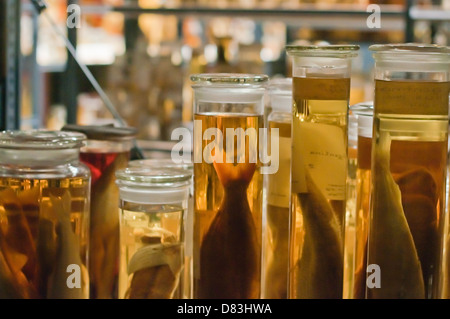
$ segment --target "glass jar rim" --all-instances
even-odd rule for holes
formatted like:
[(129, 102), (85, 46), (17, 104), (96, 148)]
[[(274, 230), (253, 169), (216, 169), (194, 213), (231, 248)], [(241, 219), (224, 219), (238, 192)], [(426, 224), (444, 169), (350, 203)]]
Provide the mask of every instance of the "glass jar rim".
[(119, 186), (144, 187), (153, 188), (176, 187), (180, 187), (190, 185), (192, 174), (189, 170), (180, 168), (144, 167), (128, 167), (126, 168), (117, 170), (115, 173), (116, 178), (116, 182)]
[(374, 105), (373, 101), (364, 101), (366, 102), (361, 102), (350, 106), (350, 111), (354, 114), (360, 116), (358, 115), (367, 116), (373, 116)]
[(450, 54), (450, 46), (443, 46), (434, 44), (414, 43), (394, 43), (392, 44), (376, 44), (369, 46), (369, 50), (375, 53), (399, 53), (405, 54), (403, 53), (424, 54)]
[(86, 135), (79, 132), (69, 132), (40, 129), (34, 129), (32, 130), (9, 130), (0, 132), (0, 148), (24, 150), (37, 150), (41, 149), (43, 150), (47, 149), (58, 150), (66, 149), (81, 148), (86, 140)]
[(132, 127), (116, 127), (112, 125), (83, 125), (67, 124), (62, 127), (61, 131), (76, 132), (82, 133), (86, 135), (87, 139), (92, 140), (118, 141), (122, 141), (131, 140), (135, 138), (137, 134), (137, 129)]
[(301, 45), (291, 44), (285, 46), (286, 51), (289, 55), (298, 56), (306, 56), (329, 57), (353, 57), (357, 55), (357, 51), (361, 48), (359, 45), (350, 44), (344, 45), (335, 44), (313, 45)]
[(192, 170), (193, 168), (193, 163), (191, 162), (187, 162), (177, 163), (172, 160), (173, 159), (169, 159), (163, 158), (165, 159), (147, 159), (133, 160), (128, 163), (129, 168), (130, 167), (153, 168), (179, 168), (183, 169)]
[(269, 79), (268, 75), (264, 74), (235, 73), (201, 73), (197, 74), (193, 74), (189, 77), (195, 86), (208, 86), (217, 85), (248, 86), (250, 85), (255, 86), (259, 86), (265, 84)]

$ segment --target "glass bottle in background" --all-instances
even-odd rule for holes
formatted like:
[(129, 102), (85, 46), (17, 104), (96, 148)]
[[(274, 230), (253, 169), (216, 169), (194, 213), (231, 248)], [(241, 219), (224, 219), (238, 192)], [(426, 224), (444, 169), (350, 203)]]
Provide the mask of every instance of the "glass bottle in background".
[(447, 243), (447, 236), (444, 231), (448, 227), (443, 223), (448, 219), (444, 210), (446, 182), (450, 79), (449, 75), (450, 48), (432, 45), (416, 44), (371, 45), (375, 63), (374, 128), (373, 134), (371, 162), (372, 182), (368, 250), (368, 266), (372, 267), (372, 272), (379, 268), (381, 275), (379, 279), (380, 288), (376, 288), (376, 274), (367, 280), (373, 280), (373, 287), (366, 286), (366, 297), (370, 299), (404, 298), (408, 299), (439, 298), (442, 290), (443, 274), (448, 271), (442, 267), (442, 243)]
[[(279, 138), (279, 167), (277, 173), (265, 175), (266, 195), (265, 203), (263, 241), (263, 268), (262, 273), (263, 279), (262, 286), (263, 288), (262, 297), (268, 299), (287, 299), (287, 293), (289, 249), (288, 250), (289, 229), (290, 177), (291, 143), (292, 99), (292, 78), (271, 79), (268, 88), (269, 102), (271, 110), (268, 116), (268, 122), (269, 134), (271, 134), (272, 130), (277, 129)], [(269, 145), (267, 149), (272, 149)]]
[(269, 78), (265, 75), (241, 74), (196, 74), (191, 76), (194, 92), (194, 265), (194, 298), (205, 299), (251, 299), (260, 298), (261, 266), (262, 201), (263, 183), (259, 158), (259, 128), (263, 128), (263, 99), (265, 91), (264, 85)]
[(119, 208), (120, 212), (120, 256), (119, 279), (119, 299), (183, 299), (184, 293), (184, 213), (188, 206), (189, 191), (192, 175), (190, 171), (173, 168), (151, 168), (133, 167), (116, 171), (116, 182), (119, 188), (120, 200)]
[(129, 162), (128, 167), (133, 168), (133, 167), (150, 168), (161, 168), (170, 169), (172, 168), (188, 170), (192, 175), (192, 179), (189, 191), (188, 209), (185, 210), (184, 218), (185, 222), (184, 224), (185, 228), (184, 230), (185, 236), (185, 247), (184, 256), (185, 260), (184, 267), (184, 294), (183, 299), (192, 299), (193, 275), (193, 209), (193, 163), (189, 162), (175, 163), (171, 158), (157, 158), (155, 159), (133, 160)]
[(373, 102), (364, 102), (351, 106), (350, 110), (356, 118), (357, 126), (357, 154), (355, 178), (355, 196), (353, 197), (355, 201), (354, 236), (352, 239), (354, 247), (350, 277), (352, 286), (349, 290), (349, 299), (365, 299), (367, 255), (368, 228), (369, 220), (369, 205), (371, 185), (371, 153), (372, 141), (373, 119)]
[(135, 128), (127, 128), (108, 126), (87, 126), (67, 124), (61, 129), (67, 131), (75, 131), (84, 133), (87, 137), (85, 144), (81, 149), (80, 160), (90, 168), (92, 174), (90, 212), (90, 256), (89, 260), (90, 294), (90, 299), (118, 299), (119, 240), (119, 215), (117, 204), (119, 200), (119, 192), (115, 182), (115, 171), (126, 167), (130, 158), (130, 151), (133, 146), (134, 138), (137, 132)]
[(343, 298), (343, 277), (347, 164), (347, 124), (350, 88), (351, 58), (355, 57), (359, 48), (355, 45), (325, 45), (317, 46), (287, 45), (287, 53), (293, 57), (293, 105), (292, 138), (291, 197), (290, 277), (289, 292), (290, 298), (298, 299)]
[(70, 132), (32, 130), (30, 131), (5, 131), (0, 134), (0, 299), (89, 299), (89, 277), (87, 265), (89, 250), (89, 204), (90, 170), (79, 159), (80, 148), (87, 137), (81, 133)]

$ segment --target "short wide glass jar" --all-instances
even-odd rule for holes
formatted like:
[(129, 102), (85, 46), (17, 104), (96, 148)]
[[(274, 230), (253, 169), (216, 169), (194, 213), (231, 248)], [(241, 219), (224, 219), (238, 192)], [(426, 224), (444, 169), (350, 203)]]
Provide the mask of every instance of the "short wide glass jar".
[(79, 153), (85, 137), (82, 133), (33, 130), (31, 131), (6, 131), (0, 133), (0, 299), (84, 299), (89, 298), (89, 278), (87, 269), (89, 228), (90, 170), (79, 161)]
[(189, 190), (192, 175), (190, 171), (179, 169), (149, 168), (135, 167), (116, 171), (116, 182), (119, 188), (120, 232), (119, 299), (182, 299), (184, 291), (183, 283), (184, 273), (184, 211), (188, 208)]

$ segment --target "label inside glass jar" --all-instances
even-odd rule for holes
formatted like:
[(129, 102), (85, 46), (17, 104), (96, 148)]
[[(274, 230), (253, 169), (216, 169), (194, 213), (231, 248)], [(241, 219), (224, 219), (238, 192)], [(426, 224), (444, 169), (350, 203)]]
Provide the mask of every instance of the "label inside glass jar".
[(375, 102), (374, 107), (375, 113), (394, 114), (438, 115), (448, 115), (449, 98), (450, 82), (414, 81), (392, 81), (376, 80), (375, 87)]
[(292, 188), (294, 193), (303, 193), (308, 192), (305, 179), (306, 169), (310, 174), (312, 179), (317, 186), (328, 200), (345, 200), (345, 193), (347, 165), (347, 159), (345, 141), (345, 137), (342, 129), (333, 125), (303, 122), (293, 132), (297, 131), (298, 136), (294, 136), (294, 150), (300, 150), (297, 152), (293, 152), (293, 164)]

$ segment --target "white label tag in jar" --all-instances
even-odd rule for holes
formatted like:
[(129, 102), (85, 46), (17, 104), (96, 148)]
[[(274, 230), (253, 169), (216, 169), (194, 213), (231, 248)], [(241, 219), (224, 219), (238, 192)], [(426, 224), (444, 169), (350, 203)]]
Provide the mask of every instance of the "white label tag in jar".
[[(298, 181), (293, 186), (293, 191), (297, 193), (302, 193), (307, 192), (305, 181), (305, 169), (307, 169), (316, 185), (329, 200), (345, 200), (345, 191), (347, 168), (347, 164), (345, 140), (343, 129), (333, 125), (317, 123), (300, 122), (297, 128), (298, 136), (294, 135), (296, 146), (299, 151), (296, 157), (293, 154), (293, 180)], [(297, 158), (301, 158), (300, 162)]]
[(291, 137), (279, 137), (279, 165), (278, 170), (276, 173), (268, 175), (268, 187), (267, 198), (268, 204), (273, 206), (289, 208), (290, 192), (290, 177), (291, 143)]
[(148, 245), (141, 248), (133, 255), (128, 265), (128, 274), (131, 274), (139, 270), (151, 267), (162, 265), (168, 265), (175, 276), (179, 273), (182, 267), (181, 262), (181, 253), (179, 244), (173, 245), (156, 244), (154, 245)]

